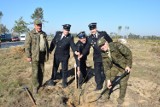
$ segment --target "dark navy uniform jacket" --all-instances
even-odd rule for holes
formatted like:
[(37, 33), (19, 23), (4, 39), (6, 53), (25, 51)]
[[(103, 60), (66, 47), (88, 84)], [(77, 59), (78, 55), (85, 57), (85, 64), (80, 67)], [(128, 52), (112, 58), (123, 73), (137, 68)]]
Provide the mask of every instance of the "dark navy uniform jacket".
[(64, 36), (61, 40), (62, 33), (63, 32), (60, 31), (56, 32), (56, 34), (52, 41), (50, 45), (50, 51), (51, 53), (56, 46), (55, 53), (54, 54), (58, 56), (61, 56), (62, 59), (65, 59), (70, 57), (70, 46), (72, 49), (74, 53), (76, 51), (76, 47), (74, 43), (72, 35), (69, 33), (65, 38)]
[(84, 55), (86, 55), (88, 51), (90, 48), (90, 46), (92, 46), (94, 51), (93, 54), (93, 60), (96, 62), (102, 62), (102, 60), (101, 51), (97, 44), (97, 40), (102, 37), (103, 37), (107, 40), (106, 41), (110, 42), (108, 43), (112, 42), (112, 40), (110, 36), (104, 31), (97, 31), (98, 34), (96, 39), (91, 33), (90, 37), (89, 35), (87, 39), (88, 41), (86, 46), (82, 53)]
[[(87, 43), (84, 44), (80, 41), (79, 40), (76, 44), (77, 51), (81, 53), (79, 54), (81, 54), (85, 47)], [(89, 51), (86, 51), (88, 52), (84, 55), (83, 56), (80, 60), (82, 62), (86, 61), (87, 59), (88, 54), (89, 56)], [(74, 55), (76, 62), (77, 66), (79, 66), (79, 62), (78, 64), (79, 60), (78, 60), (76, 55)]]

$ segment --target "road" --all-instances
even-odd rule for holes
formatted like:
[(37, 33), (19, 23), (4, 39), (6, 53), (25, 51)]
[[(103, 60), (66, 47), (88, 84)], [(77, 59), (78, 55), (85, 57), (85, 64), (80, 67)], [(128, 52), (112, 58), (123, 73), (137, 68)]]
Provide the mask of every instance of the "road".
[(24, 41), (19, 41), (15, 42), (3, 42), (1, 43), (1, 47), (0, 48), (8, 48), (12, 46), (15, 46), (24, 45)]

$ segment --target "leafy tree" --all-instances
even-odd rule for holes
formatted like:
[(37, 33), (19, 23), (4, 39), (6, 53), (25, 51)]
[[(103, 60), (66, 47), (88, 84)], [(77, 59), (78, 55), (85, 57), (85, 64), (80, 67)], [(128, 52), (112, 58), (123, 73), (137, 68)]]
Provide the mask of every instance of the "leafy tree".
[(3, 14), (0, 10), (0, 20), (2, 18)]
[(36, 8), (34, 12), (31, 16), (31, 19), (35, 20), (36, 19), (44, 20), (43, 17), (43, 9), (41, 7), (37, 7), (39, 8)]
[[(39, 8), (36, 8), (34, 12), (31, 16), (31, 20), (32, 18), (33, 20), (38, 19), (42, 21), (43, 22), (47, 22), (49, 21), (45, 21), (43, 15), (43, 9), (41, 7), (37, 7)], [(33, 23), (34, 22), (30, 23), (33, 24)]]
[(14, 32), (21, 34), (30, 30), (27, 28), (28, 23), (26, 23), (23, 19), (23, 17), (21, 17), (17, 20), (19, 21), (15, 21), (15, 24), (13, 28), (12, 27), (13, 31)]
[(122, 26), (118, 26), (118, 33), (120, 36), (121, 29), (122, 31)]
[(4, 34), (8, 32), (9, 32), (9, 31), (5, 25), (1, 24), (0, 25), (0, 34)]
[[(0, 34), (4, 34), (9, 32), (9, 31), (5, 25), (1, 24), (0, 25)], [(2, 11), (0, 11), (0, 21), (3, 15)]]
[(0, 10), (0, 22), (1, 24), (1, 19), (3, 15), (3, 14)]

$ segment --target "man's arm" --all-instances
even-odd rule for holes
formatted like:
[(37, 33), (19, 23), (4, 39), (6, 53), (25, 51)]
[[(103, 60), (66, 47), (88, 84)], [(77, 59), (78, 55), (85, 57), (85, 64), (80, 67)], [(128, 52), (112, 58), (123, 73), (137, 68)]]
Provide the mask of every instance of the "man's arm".
[(85, 38), (87, 39), (86, 43), (87, 42), (83, 50), (82, 51), (82, 55), (81, 53), (82, 56), (81, 57), (85, 55), (89, 55), (88, 54), (90, 50), (91, 44), (91, 39), (89, 38)]
[(76, 46), (74, 42), (72, 35), (71, 38), (69, 42), (70, 42), (70, 46), (71, 46), (73, 52), (75, 53), (77, 51)]
[(112, 38), (104, 31), (103, 32), (104, 38), (105, 38), (107, 42), (108, 40), (108, 43), (113, 42)]
[(31, 56), (31, 46), (32, 40), (29, 32), (26, 37), (25, 44), (25, 53), (27, 57), (27, 61), (30, 62), (32, 61)]
[(51, 53), (55, 47), (56, 43), (56, 34), (55, 36), (52, 40), (50, 44), (49, 53)]
[(126, 61), (127, 67), (126, 65), (125, 69), (130, 71), (130, 70), (132, 66), (132, 53), (130, 49), (126, 46), (120, 43), (118, 43), (118, 48), (120, 52), (125, 58), (127, 62)]

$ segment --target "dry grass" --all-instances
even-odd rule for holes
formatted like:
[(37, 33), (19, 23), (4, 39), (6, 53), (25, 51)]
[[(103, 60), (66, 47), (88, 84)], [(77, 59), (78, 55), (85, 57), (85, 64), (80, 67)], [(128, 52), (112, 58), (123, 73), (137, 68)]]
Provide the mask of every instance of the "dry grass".
[(158, 40), (152, 41), (154, 40), (129, 40), (128, 43), (128, 47), (130, 47), (132, 51), (133, 57), (133, 70), (132, 68), (133, 72), (133, 76), (140, 77), (148, 80), (149, 79), (150, 79), (155, 82), (160, 84), (160, 82), (156, 80), (160, 77), (160, 71), (159, 73), (160, 68), (159, 64), (160, 62), (160, 58), (159, 54), (160, 48), (160, 41)]
[[(136, 97), (142, 100), (148, 101), (149, 100), (144, 100), (149, 97), (152, 99), (159, 98), (160, 94), (158, 90), (154, 92), (153, 93), (152, 86), (155, 90), (159, 89), (160, 81), (159, 82), (160, 74), (160, 65), (159, 67), (160, 59), (160, 41), (158, 40), (128, 40), (127, 46), (130, 48), (133, 54), (133, 66), (131, 75), (130, 80), (130, 84), (132, 84), (132, 88), (128, 88), (130, 89), (127, 96), (133, 95), (131, 96), (136, 98), (134, 100), (129, 97), (126, 97), (129, 99), (126, 99), (132, 103), (131, 101), (138, 103)], [(23, 84), (24, 85), (28, 85), (28, 87), (31, 83), (31, 68), (30, 64), (25, 61), (24, 51), (24, 47), (11, 47), (13, 48), (5, 49), (0, 49), (0, 107), (27, 107), (31, 105), (31, 102), (28, 97), (27, 94), (22, 91)], [(59, 82), (56, 87), (54, 87), (50, 89), (42, 89), (39, 96), (39, 100), (41, 100), (41, 106), (39, 107), (47, 107), (45, 106), (51, 107), (54, 105), (59, 105), (61, 101), (61, 107), (66, 107), (64, 106), (69, 105), (71, 107), (74, 105), (78, 106), (76, 100), (77, 97), (75, 93), (77, 93), (75, 89), (74, 88), (74, 82), (67, 88), (63, 90), (59, 87), (59, 83), (61, 83), (61, 80), (58, 80)], [(53, 59), (53, 55), (50, 55), (50, 58), (45, 67), (44, 82), (48, 80), (50, 78), (51, 74), (52, 65)], [(71, 56), (69, 62), (69, 69), (72, 69), (75, 62), (74, 57), (73, 59), (73, 54), (71, 51)], [(88, 58), (87, 63), (93, 67), (92, 53), (93, 51), (92, 49)], [(79, 105), (79, 107), (86, 106), (94, 107), (93, 104), (89, 104)], [(69, 79), (70, 80), (74, 78), (73, 76), (70, 76)], [(155, 96), (149, 96), (153, 94)], [(65, 105), (62, 104), (65, 102)], [(144, 107), (147, 107), (145, 106), (141, 105)], [(155, 104), (154, 102), (151, 103)], [(94, 83), (94, 78), (93, 81)]]

